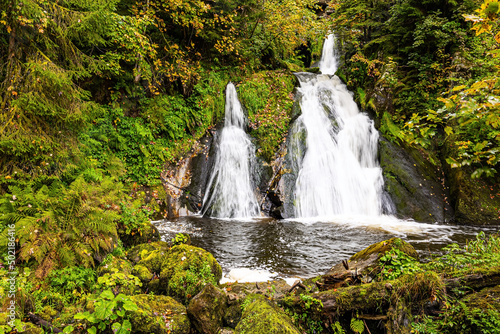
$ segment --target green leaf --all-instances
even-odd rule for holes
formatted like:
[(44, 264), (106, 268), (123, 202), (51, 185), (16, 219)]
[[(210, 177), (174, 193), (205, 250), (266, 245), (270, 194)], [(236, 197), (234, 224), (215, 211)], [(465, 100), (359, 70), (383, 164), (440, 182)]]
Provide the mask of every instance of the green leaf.
[(99, 297), (104, 299), (113, 300), (115, 297), (112, 291), (110, 290), (107, 290), (103, 291)]
[(444, 130), (445, 130), (446, 135), (450, 136), (453, 132), (453, 130), (450, 126), (446, 126)]
[(131, 301), (127, 301), (123, 304), (123, 308), (128, 311), (134, 311), (138, 309), (137, 304), (136, 306), (135, 302)]
[(94, 326), (88, 329), (88, 334), (96, 334), (97, 332), (97, 328)]
[(122, 325), (121, 324), (117, 322), (118, 323), (113, 323), (112, 327), (111, 327), (114, 333), (115, 333), (121, 329), (122, 327)]
[(123, 310), (119, 310), (115, 313), (119, 316), (122, 317), (125, 315), (125, 311)]
[(70, 326), (66, 326), (63, 330), (63, 333), (72, 333), (74, 331), (74, 327), (72, 325), (68, 325)]

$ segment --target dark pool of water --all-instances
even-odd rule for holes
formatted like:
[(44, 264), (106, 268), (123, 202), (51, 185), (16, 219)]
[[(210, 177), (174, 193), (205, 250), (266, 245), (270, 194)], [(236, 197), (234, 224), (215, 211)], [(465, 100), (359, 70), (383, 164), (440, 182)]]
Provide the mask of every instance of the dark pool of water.
[(480, 227), (427, 224), (398, 220), (392, 217), (370, 218), (340, 218), (333, 221), (281, 221), (270, 219), (257, 219), (250, 221), (211, 219), (193, 216), (167, 221), (155, 222), (164, 240), (169, 240), (177, 233), (190, 233), (194, 245), (205, 249), (213, 254), (226, 272), (235, 268), (263, 269), (277, 274), (282, 277), (298, 276), (307, 277), (323, 273), (335, 264), (374, 243), (397, 236), (409, 242), (425, 257), (432, 253), (438, 253), (441, 248), (451, 243), (465, 244), (466, 240), (474, 239), (481, 230), (488, 234), (498, 233), (498, 227), (478, 228)]

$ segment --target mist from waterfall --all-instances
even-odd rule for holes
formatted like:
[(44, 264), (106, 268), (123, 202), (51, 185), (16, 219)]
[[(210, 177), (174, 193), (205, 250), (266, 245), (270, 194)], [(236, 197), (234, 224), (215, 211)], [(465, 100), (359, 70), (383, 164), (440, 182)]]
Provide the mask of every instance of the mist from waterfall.
[(219, 138), (215, 161), (205, 194), (201, 214), (218, 218), (248, 218), (260, 216), (260, 211), (251, 180), (251, 163), (255, 158), (255, 148), (245, 131), (246, 119), (241, 105), (238, 99), (236, 89), (233, 83), (229, 83), (226, 88), (225, 121)]
[(338, 77), (333, 75), (337, 69), (337, 58), (335, 48), (335, 37), (331, 35), (325, 40), (320, 66), (321, 74), (297, 73), (300, 84), (299, 92), (301, 99), (300, 103), (302, 114), (297, 120), (291, 134), (292, 151), (301, 152), (295, 159), (295, 165), (299, 170), (295, 186), (294, 196), (295, 216), (299, 218), (318, 217), (330, 217), (338, 215), (360, 215), (377, 216), (391, 211), (390, 199), (386, 200), (383, 194), (383, 175), (377, 159), (378, 133), (374, 127), (373, 121), (365, 114), (360, 112), (351, 94)]

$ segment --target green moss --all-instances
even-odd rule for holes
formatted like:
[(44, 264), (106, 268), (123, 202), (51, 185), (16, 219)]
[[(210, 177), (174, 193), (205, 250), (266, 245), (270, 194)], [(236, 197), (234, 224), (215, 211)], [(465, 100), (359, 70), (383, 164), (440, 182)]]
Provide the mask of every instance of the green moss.
[(138, 309), (134, 311), (130, 311), (130, 320), (132, 324), (132, 329), (134, 333), (181, 334), (186, 334), (190, 332), (190, 324), (185, 307), (170, 297), (166, 296), (155, 296), (142, 294), (130, 297), (137, 304)]
[(242, 317), (235, 330), (235, 334), (260, 334), (264, 333), (269, 334), (299, 334), (300, 332), (296, 329), (291, 320), (285, 313), (274, 304), (261, 295), (256, 295), (248, 295), (244, 303), (246, 306), (243, 312)]
[(161, 266), (160, 281), (166, 282), (166, 287), (164, 287), (168, 295), (172, 296), (184, 303), (186, 303), (199, 292), (200, 292), (207, 283), (211, 283), (216, 287), (222, 276), (222, 269), (213, 256), (208, 252), (200, 248), (182, 244), (177, 246), (172, 247), (170, 251), (165, 258)]
[(127, 258), (134, 263), (137, 263), (143, 259), (149, 256), (152, 251), (159, 250), (168, 251), (170, 247), (168, 243), (161, 241), (156, 242), (139, 244), (131, 248), (127, 251)]
[(62, 311), (59, 315), (59, 316), (54, 319), (53, 324), (55, 326), (62, 329), (63, 328), (67, 325), (74, 323), (74, 317), (77, 313), (84, 312), (84, 307), (83, 307), (79, 305), (67, 305)]
[(110, 254), (106, 258), (96, 270), (98, 276), (102, 276), (107, 273), (111, 274), (117, 272), (121, 272), (128, 275), (132, 272), (133, 267), (131, 262), (125, 259), (114, 256)]
[(416, 259), (418, 259), (418, 255), (414, 248), (410, 244), (403, 240), (399, 238), (393, 238), (374, 244), (363, 250), (355, 254), (351, 257), (349, 261), (359, 261), (368, 259), (372, 254), (378, 254), (378, 257), (382, 256), (386, 252), (393, 248), (399, 249), (399, 250)]
[(136, 276), (144, 283), (144, 282), (148, 282), (153, 278), (153, 274), (146, 266), (139, 264), (135, 266), (134, 267), (132, 273), (132, 274)]

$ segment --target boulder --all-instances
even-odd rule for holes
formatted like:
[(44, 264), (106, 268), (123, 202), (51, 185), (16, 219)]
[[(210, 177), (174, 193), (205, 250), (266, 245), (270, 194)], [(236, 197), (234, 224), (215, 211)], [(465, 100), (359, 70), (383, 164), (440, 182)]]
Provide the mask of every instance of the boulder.
[(186, 309), (183, 305), (179, 303), (172, 298), (167, 296), (157, 296), (141, 294), (130, 297), (137, 304), (138, 309), (134, 311), (129, 311), (129, 318), (132, 325), (132, 333), (142, 333), (147, 334), (151, 333), (160, 334), (188, 334), (191, 328)]
[(263, 296), (254, 294), (255, 295), (249, 295), (245, 301), (246, 305), (243, 312), (241, 320), (236, 327), (235, 334), (260, 334), (264, 333), (269, 334), (299, 334), (301, 333), (293, 324), (289, 316), (275, 304), (271, 302)]
[(213, 256), (208, 252), (200, 248), (184, 244), (174, 246), (169, 248), (167, 243), (159, 242), (131, 249), (128, 254), (130, 258), (137, 263), (132, 270), (132, 274), (138, 277), (143, 284), (144, 291), (160, 294), (165, 294), (173, 297), (182, 303), (187, 304), (191, 298), (200, 292), (207, 283), (217, 285), (222, 276), (222, 269)]
[(202, 291), (195, 296), (189, 303), (187, 310), (193, 325), (199, 332), (206, 334), (217, 334), (223, 326), (223, 320), (227, 306), (227, 298), (224, 292), (209, 283), (204, 287)]
[(169, 250), (170, 246), (167, 242), (161, 241), (156, 242), (139, 244), (131, 248), (127, 251), (127, 259), (134, 264), (136, 264), (144, 258), (149, 256), (154, 251), (162, 251), (164, 252)]
[(347, 261), (338, 264), (333, 267), (322, 277), (322, 282), (318, 284), (322, 290), (326, 290), (356, 283), (369, 283), (380, 271), (379, 262), (379, 258), (388, 251), (395, 248), (418, 260), (418, 255), (413, 246), (399, 238), (392, 238), (375, 244), (374, 244), (355, 254)]
[(450, 194), (448, 189), (445, 185), (445, 179), (442, 167), (437, 159), (433, 159), (427, 152), (413, 148), (398, 146), (381, 137), (379, 143), (380, 164), (383, 170), (386, 190), (389, 194), (395, 206), (397, 216), (401, 218), (410, 218), (422, 222), (450, 222), (454, 216), (453, 208), (450, 203)]
[(206, 284), (210, 283), (216, 286), (222, 277), (222, 269), (212, 254), (200, 248), (183, 244), (171, 248), (161, 265), (161, 272), (159, 276), (160, 284), (160, 291), (163, 291), (185, 304), (194, 296), (200, 292)]

